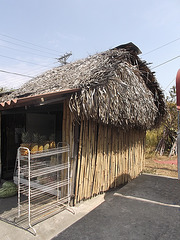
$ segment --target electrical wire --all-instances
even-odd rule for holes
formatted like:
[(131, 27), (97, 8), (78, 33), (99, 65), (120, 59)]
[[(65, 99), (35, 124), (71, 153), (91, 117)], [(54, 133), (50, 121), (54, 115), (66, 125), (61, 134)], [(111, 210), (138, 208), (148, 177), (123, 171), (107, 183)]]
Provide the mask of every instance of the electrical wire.
[[(23, 75), (27, 75), (26, 76), (32, 73), (32, 71), (35, 76), (31, 77), (33, 76), (28, 76), (32, 78), (33, 78), (37, 76), (42, 74), (44, 72), (48, 70), (47, 67), (51, 66), (53, 64), (49, 64), (46, 66), (46, 69), (44, 69), (45, 67), (42, 67), (31, 70), (31, 73), (30, 71), (23, 73), (25, 74), (19, 73), (18, 73), (19, 76)], [(17, 79), (17, 75), (14, 79), (13, 77), (13, 80), (12, 80), (12, 77), (6, 78), (6, 79), (5, 81), (1, 80), (0, 79), (1, 84), (6, 84), (7, 81), (11, 81), (11, 79), (13, 82), (16, 81), (16, 84), (21, 84), (22, 82), (23, 81), (18, 79), (20, 78)], [(7, 72), (6, 70), (2, 70), (2, 71), (6, 71)], [(55, 64), (58, 62), (53, 63)], [(15, 74), (15, 76), (16, 75), (18, 74)], [(11, 74), (10, 72), (9, 74)], [(39, 71), (40, 70), (42, 71)]]
[(45, 53), (57, 56), (57, 54), (53, 53), (49, 53), (41, 50), (29, 47), (16, 43), (14, 43), (10, 41), (2, 39), (0, 39), (0, 40), (14, 45), (19, 46), (33, 50)]
[(21, 40), (17, 38), (15, 38), (5, 34), (0, 34), (1, 36), (16, 40), (17, 41), (18, 41), (28, 44), (38, 47), (44, 49), (46, 49), (53, 52), (58, 52), (56, 50), (52, 49), (42, 46), (32, 43), (27, 41)]
[(12, 48), (8, 46), (5, 46), (0, 44), (0, 46), (8, 49), (14, 50), (19, 52), (20, 51), (21, 52), (30, 54), (38, 56), (47, 58), (52, 59), (56, 59), (48, 56), (46, 56), (42, 55), (30, 52), (19, 49)]
[(180, 40), (180, 38), (178, 38), (174, 40), (160, 46), (152, 50), (150, 50), (150, 51), (143, 54), (140, 56), (143, 56), (156, 51), (160, 49), (173, 43)]
[(57, 60), (56, 62), (45, 65), (47, 66), (43, 66), (36, 68), (31, 69), (33, 70), (27, 71), (24, 73), (22, 73), (28, 75), (32, 73), (30, 72), (36, 73), (36, 71), (38, 75), (40, 71), (41, 72), (47, 71), (51, 66), (51, 68), (54, 67), (53, 68), (57, 66), (52, 66), (53, 65), (57, 64), (58, 63), (59, 64)]
[(166, 61), (167, 62), (164, 62), (150, 69), (154, 69), (157, 68), (161, 66), (174, 60), (180, 57), (180, 55), (179, 55), (175, 57)]
[[(55, 50), (51, 49), (41, 46), (34, 44), (30, 42), (25, 41), (9, 36), (4, 34), (0, 34), (2, 36), (12, 39), (28, 44), (41, 48), (46, 49), (49, 51), (51, 51), (55, 52)], [(141, 55), (142, 56), (143, 56), (158, 50), (162, 48), (179, 40), (180, 40), (180, 38), (178, 38), (165, 44), (150, 51), (146, 53)], [(44, 68), (45, 67), (49, 66), (50, 65), (45, 66), (43, 65), (37, 64), (30, 62), (14, 58), (1, 55), (0, 56), (3, 57), (11, 59), (18, 61), (24, 62), (35, 65), (38, 65)], [(10, 72), (4, 70), (0, 70), (0, 72), (4, 72), (4, 73), (17, 75), (26, 77), (30, 77), (32, 78), (34, 77), (25, 74)], [(11, 42), (6, 40), (0, 39), (1, 40), (15, 45), (27, 48), (33, 50), (43, 52), (45, 52), (40, 50), (32, 48), (19, 44)], [(180, 57), (180, 55), (179, 55), (160, 64), (152, 68), (153, 69), (157, 68), (176, 59)], [(15, 50), (19, 50), (18, 49), (14, 49), (6, 46), (2, 46), (4, 47)], [(36, 54), (33, 55), (43, 56), (41, 57), (51, 58), (49, 57)], [(173, 78), (173, 81), (167, 86), (165, 90), (169, 87), (169, 86), (174, 80)], [(28, 52), (21, 50), (20, 51), (28, 53)], [(48, 54), (50, 54), (49, 52)]]
[(171, 84), (177, 79), (175, 77), (167, 86), (164, 90), (165, 92)]
[[(178, 38), (174, 40), (160, 46), (152, 50), (141, 55), (142, 56), (143, 56), (156, 51), (173, 43), (180, 40), (180, 38)], [(157, 68), (176, 59), (180, 57), (180, 56), (177, 56), (173, 58), (168, 60), (167, 61), (160, 64), (152, 68), (153, 69)], [(175, 77), (167, 86), (164, 90), (166, 93), (166, 91), (169, 87), (175, 80)]]
[[(37, 47), (35, 48), (30, 47), (23, 44), (20, 44), (13, 41), (9, 41), (3, 38), (4, 39), (0, 39), (1, 40), (5, 43), (7, 42), (7, 43), (15, 45), (21, 47), (33, 50), (33, 51), (37, 51), (49, 54), (49, 55), (53, 55), (57, 57), (57, 51), (53, 49), (52, 49), (42, 46), (29, 42), (15, 38), (11, 36), (3, 34), (0, 34), (0, 36), (2, 36), (11, 39), (30, 45)], [(57, 61), (54, 63), (46, 65), (37, 64), (33, 62), (23, 60), (7, 56), (1, 55), (0, 56), (2, 57), (18, 61), (23, 62), (30, 64), (37, 65), (41, 66), (41, 68), (33, 69), (33, 75), (36, 71), (38, 76), (39, 75), (46, 70), (43, 69), (46, 68), (57, 63)], [(34, 77), (35, 76), (30, 76), (29, 72), (24, 74), (21, 73), (8, 71), (1, 69), (0, 72), (12, 75), (16, 75), (17, 76), (13, 78), (13, 82), (19, 75), (19, 77), (23, 77), (34, 78)], [(50, 57), (46, 56), (43, 56), (39, 54), (30, 52), (24, 51), (21, 49), (16, 49), (8, 46), (0, 45), (3, 47), (13, 50), (31, 54), (47, 58), (55, 59)], [(1, 84), (2, 82), (6, 84), (9, 79), (10, 82), (12, 78), (10, 77), (11, 78), (6, 78), (5, 81), (1, 80)], [(16, 82), (17, 83), (21, 83), (22, 81), (17, 79)], [(48, 51), (49, 52), (40, 50), (40, 49), (43, 49), (48, 50)], [(39, 49), (37, 49), (37, 48), (41, 48)], [(31, 72), (32, 74), (32, 71)]]
[(0, 72), (7, 73), (7, 74), (11, 74), (21, 76), (31, 78), (33, 78), (33, 76), (31, 76), (23, 74), (12, 72), (0, 69)]
[[(150, 69), (154, 69), (159, 67), (172, 61), (180, 57), (180, 55), (177, 56), (162, 63)], [(35, 65), (39, 65), (43, 67), (48, 67), (49, 65), (46, 66), (38, 64), (34, 64), (34, 63), (21, 60), (5, 56), (0, 55), (0, 56), (8, 58), (15, 60), (22, 61), (23, 62), (30, 63)], [(28, 75), (18, 73), (14, 73), (17, 75), (21, 76), (25, 75), (23, 76), (28, 76)], [(1, 70), (0, 72), (4, 71), (5, 72), (5, 70)], [(30, 76), (29, 77), (33, 78), (34, 77)], [(168, 88), (171, 83), (170, 83), (167, 88)], [(9, 72), (7, 71), (6, 71), (7, 74)], [(10, 71), (9, 74), (12, 74)]]
[(35, 63), (23, 60), (17, 59), (12, 57), (1, 55), (0, 56), (1, 57), (2, 57), (14, 60), (27, 63), (35, 65), (38, 65), (43, 67), (47, 67), (47, 66)]
[[(14, 58), (12, 57), (1, 55), (0, 56), (6, 58), (7, 58), (18, 61), (40, 66), (42, 67), (34, 70), (33, 69), (33, 74), (35, 70), (36, 72), (41, 69), (44, 68), (46, 68), (47, 71), (47, 67), (48, 67), (53, 64), (56, 64), (57, 62), (57, 61), (54, 63), (46, 65), (36, 64), (33, 62), (23, 60)], [(4, 36), (9, 38), (14, 39), (18, 41), (23, 42), (27, 44), (30, 44), (34, 46), (49, 50), (55, 52), (57, 51), (44, 47), (28, 42), (12, 37), (9, 36), (4, 34), (0, 34), (2, 36)], [(51, 59), (55, 59), (54, 58), (46, 56), (42, 56), (42, 55), (30, 52), (24, 51), (22, 49), (18, 49), (12, 48), (8, 46), (0, 45), (1, 46), (17, 51), (19, 51), (32, 54), (35, 55)], [(2, 41), (19, 46), (33, 50), (43, 52), (43, 53), (45, 52), (37, 49), (31, 48), (30, 48), (26, 46), (12, 42), (5, 40), (1, 39)], [(57, 57), (57, 54), (53, 54), (54, 55)], [(52, 54), (52, 53), (47, 52), (49, 53), (47, 54)], [(26, 73), (29, 74), (29, 73), (30, 72)], [(38, 74), (40, 74), (39, 71)], [(45, 71), (45, 70), (41, 70), (44, 71)]]

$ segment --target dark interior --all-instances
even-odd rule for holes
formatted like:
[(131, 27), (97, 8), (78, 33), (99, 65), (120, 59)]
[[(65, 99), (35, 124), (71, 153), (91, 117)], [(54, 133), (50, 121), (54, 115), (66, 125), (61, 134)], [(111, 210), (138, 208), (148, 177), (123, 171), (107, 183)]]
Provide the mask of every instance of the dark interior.
[(1, 156), (2, 162), (2, 179), (9, 180), (13, 178), (14, 166), (15, 166), (16, 156), (17, 150), (21, 143), (21, 136), (23, 131), (28, 131), (42, 135), (45, 135), (48, 139), (51, 134), (55, 134), (55, 139), (56, 143), (62, 141), (62, 124), (63, 108), (63, 104), (59, 102), (59, 104), (39, 106), (31, 106), (20, 108), (13, 109), (2, 112), (2, 119), (1, 124), (2, 134), (1, 132), (2, 148)]

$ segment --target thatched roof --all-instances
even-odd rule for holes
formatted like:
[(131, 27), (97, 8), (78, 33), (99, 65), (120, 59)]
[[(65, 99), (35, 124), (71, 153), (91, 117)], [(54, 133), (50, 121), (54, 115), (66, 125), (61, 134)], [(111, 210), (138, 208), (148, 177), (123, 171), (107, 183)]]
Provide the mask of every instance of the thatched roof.
[(124, 128), (135, 127), (140, 127), (144, 129), (150, 128), (158, 124), (165, 114), (165, 102), (163, 93), (158, 84), (154, 75), (150, 70), (145, 62), (140, 59), (137, 55), (138, 51), (136, 46), (131, 43), (130, 44), (124, 45), (118, 47), (86, 58), (66, 65), (54, 68), (37, 77), (34, 78), (25, 84), (19, 89), (7, 96), (2, 97), (0, 101), (5, 101), (24, 96), (33, 96), (53, 92), (57, 92), (68, 89), (80, 88), (80, 91), (72, 94), (69, 104), (72, 111), (76, 116), (80, 118), (84, 116), (88, 118), (93, 118), (106, 124), (110, 124), (120, 126)]

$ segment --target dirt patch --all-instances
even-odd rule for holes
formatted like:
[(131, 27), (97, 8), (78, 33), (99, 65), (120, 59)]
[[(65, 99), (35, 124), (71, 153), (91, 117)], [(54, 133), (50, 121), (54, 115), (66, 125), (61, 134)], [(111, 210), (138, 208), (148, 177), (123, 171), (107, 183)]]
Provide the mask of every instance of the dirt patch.
[(174, 156), (170, 158), (166, 156), (155, 156), (147, 158), (146, 159), (145, 168), (143, 172), (148, 173), (160, 175), (163, 175), (171, 177), (178, 177), (177, 164), (177, 156)]

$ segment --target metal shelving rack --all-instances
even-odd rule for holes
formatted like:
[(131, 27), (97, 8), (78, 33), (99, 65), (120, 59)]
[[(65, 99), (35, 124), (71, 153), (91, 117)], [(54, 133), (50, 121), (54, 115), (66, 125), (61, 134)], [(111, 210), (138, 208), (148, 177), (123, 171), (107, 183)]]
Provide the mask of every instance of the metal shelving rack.
[(32, 154), (28, 148), (24, 147), (19, 147), (17, 154), (17, 164), (14, 176), (14, 181), (18, 186), (18, 215), (15, 220), (17, 224), (28, 222), (28, 228), (31, 228), (34, 232), (36, 234), (35, 230), (32, 226), (50, 216), (69, 207), (70, 199), (70, 163), (69, 159), (70, 151), (69, 145), (65, 143), (59, 143), (57, 148), (50, 149)]

